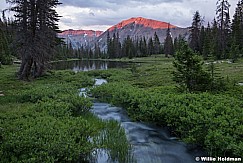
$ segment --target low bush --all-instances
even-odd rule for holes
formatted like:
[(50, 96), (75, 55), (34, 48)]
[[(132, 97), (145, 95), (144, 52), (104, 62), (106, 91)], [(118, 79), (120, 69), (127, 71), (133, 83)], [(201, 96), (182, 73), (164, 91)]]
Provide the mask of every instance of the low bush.
[[(56, 72), (50, 72), (45, 76), (33, 82), (23, 82), (14, 80), (8, 88), (5, 96), (0, 98), (0, 154), (1, 162), (89, 162), (95, 156), (91, 154), (97, 149), (103, 148), (109, 151), (109, 156), (115, 160), (126, 160), (126, 154), (121, 154), (128, 150), (129, 144), (126, 139), (124, 130), (117, 123), (108, 122), (104, 122), (88, 112), (92, 108), (92, 103), (90, 99), (79, 96), (79, 88), (89, 86), (93, 84), (95, 80), (82, 73), (74, 73), (65, 71), (63, 72), (60, 71)], [(108, 141), (99, 141), (103, 132), (107, 133), (105, 137)], [(6, 83), (3, 88), (7, 88), (8, 81), (3, 78), (2, 80)], [(122, 146), (116, 145), (115, 141), (119, 141)], [(118, 140), (117, 133), (122, 139)]]
[(57, 119), (52, 116), (44, 116), (36, 115), (36, 118), (30, 117), (23, 118), (21, 117), (3, 124), (3, 140), (1, 144), (2, 153), (1, 154), (1, 160), (4, 162), (66, 162), (79, 159), (84, 160), (87, 158), (80, 158), (82, 153), (85, 157), (93, 148), (92, 144), (88, 140), (90, 133), (94, 132), (89, 123), (85, 120), (81, 118), (74, 118), (66, 117), (61, 119)]
[(243, 112), (242, 108), (243, 102), (236, 98), (228, 96), (228, 95), (204, 93), (197, 94), (185, 93), (172, 93), (157, 91), (157, 89), (145, 90), (134, 87), (128, 84), (118, 83), (108, 83), (108, 84), (93, 88), (91, 91), (94, 96), (102, 100), (110, 102), (114, 104), (122, 106), (127, 109), (129, 115), (134, 119), (140, 121), (147, 121), (155, 123), (161, 126), (169, 126), (172, 130), (174, 134), (181, 138), (186, 142), (201, 145), (206, 149), (211, 156), (231, 156), (240, 157), (243, 155), (242, 148), (242, 132), (243, 126), (242, 122)]

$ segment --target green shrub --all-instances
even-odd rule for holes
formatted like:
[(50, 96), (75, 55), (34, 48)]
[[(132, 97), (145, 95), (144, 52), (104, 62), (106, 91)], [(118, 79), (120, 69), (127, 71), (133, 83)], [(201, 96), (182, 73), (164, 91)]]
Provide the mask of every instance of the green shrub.
[(36, 117), (18, 118), (8, 123), (3, 123), (3, 140), (1, 146), (2, 151), (1, 158), (3, 162), (62, 162), (66, 161), (77, 160), (81, 154), (87, 154), (92, 150), (93, 146), (89, 143), (88, 138), (91, 132), (94, 132), (88, 122), (81, 118), (67, 118), (57, 119), (51, 116), (38, 116)]
[(19, 101), (23, 103), (26, 102), (36, 103), (37, 102), (40, 100), (44, 100), (49, 98), (53, 99), (58, 98), (59, 95), (62, 94), (70, 94), (76, 92), (77, 92), (72, 86), (65, 84), (44, 84), (46, 85), (42, 85), (35, 87), (31, 88), (31, 89), (20, 91), (22, 92), (18, 93), (19, 99)]
[(70, 104), (69, 105), (69, 109), (70, 109), (73, 116), (79, 116), (86, 113), (91, 109), (92, 105), (91, 101), (90, 100), (90, 99), (83, 97), (77, 95), (79, 94), (63, 94), (58, 97), (59, 102), (60, 101), (64, 101), (62, 102)]
[(161, 126), (168, 126), (173, 130), (174, 134), (181, 138), (186, 142), (201, 145), (212, 155), (229, 156), (234, 156), (238, 157), (242, 156), (242, 151), (238, 150), (242, 147), (242, 125), (243, 109), (242, 111), (243, 102), (236, 98), (221, 94), (199, 93), (201, 94), (181, 93), (182, 94), (174, 93), (162, 93), (156, 89), (147, 90), (140, 89), (127, 84), (119, 83), (108, 83), (108, 84), (93, 88), (91, 91), (94, 96), (117, 105), (119, 105), (127, 109), (129, 115), (134, 119), (140, 121), (147, 121), (155, 123)]
[[(0, 154), (1, 162), (77, 162), (90, 161), (93, 151), (97, 149), (103, 148), (108, 151), (109, 156), (115, 160), (127, 160), (129, 143), (127, 142), (124, 130), (117, 123), (109, 124), (113, 122), (104, 122), (88, 112), (92, 108), (92, 103), (90, 99), (79, 96), (79, 88), (89, 86), (93, 84), (94, 80), (82, 73), (74, 73), (66, 71), (62, 72), (52, 72), (32, 83), (16, 83), (12, 89), (12, 84), (4, 97), (0, 99)], [(99, 141), (102, 133), (107, 133), (105, 139), (110, 141)], [(114, 143), (119, 140), (119, 144)], [(8, 83), (6, 79), (5, 83)]]

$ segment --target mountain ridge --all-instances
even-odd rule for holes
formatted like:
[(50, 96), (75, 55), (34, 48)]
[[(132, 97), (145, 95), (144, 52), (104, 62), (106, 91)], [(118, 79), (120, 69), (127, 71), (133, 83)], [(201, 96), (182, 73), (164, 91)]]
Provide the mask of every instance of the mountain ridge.
[(132, 17), (132, 18), (124, 20), (123, 20), (115, 25), (112, 26), (105, 31), (83, 30), (64, 30), (61, 34), (60, 32), (59, 37), (63, 37), (66, 42), (67, 43), (71, 43), (74, 48), (79, 48), (82, 46), (88, 48), (94, 49), (96, 43), (103, 51), (105, 50), (107, 45), (106, 46), (107, 41), (106, 41), (108, 33), (109, 33), (110, 37), (111, 37), (115, 34), (119, 33), (119, 41), (122, 42), (128, 35), (133, 39), (144, 37), (145, 37), (147, 41), (149, 38), (153, 37), (155, 32), (156, 32), (159, 38), (161, 43), (163, 43), (165, 39), (168, 27), (170, 28), (171, 34), (173, 38), (178, 37), (180, 34), (184, 37), (188, 37), (189, 28), (184, 28), (178, 27), (169, 23), (164, 22), (156, 20), (144, 18), (142, 17)]
[(167, 29), (168, 27), (171, 28), (178, 28), (177, 26), (173, 25), (172, 25), (169, 23), (168, 23), (161, 21), (150, 19), (145, 18), (141, 17), (132, 17), (132, 18), (125, 20), (124, 20), (117, 24), (109, 28), (108, 30), (111, 31), (118, 28), (119, 29), (123, 28), (125, 26), (132, 23), (137, 24), (143, 25), (145, 27), (149, 27), (153, 29)]

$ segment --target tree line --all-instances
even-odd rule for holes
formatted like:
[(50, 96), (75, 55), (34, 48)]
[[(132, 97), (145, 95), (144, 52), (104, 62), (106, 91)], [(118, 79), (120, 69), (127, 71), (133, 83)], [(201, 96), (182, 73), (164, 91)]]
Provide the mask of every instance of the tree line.
[(243, 17), (242, 0), (239, 1), (236, 7), (232, 22), (231, 21), (229, 12), (230, 6), (229, 2), (226, 0), (218, 0), (216, 8), (216, 16), (211, 23), (209, 21), (205, 27), (204, 21), (198, 10), (193, 16), (192, 24), (189, 28), (190, 34), (188, 39), (181, 36), (174, 38), (172, 37), (170, 29), (170, 25), (168, 25), (166, 36), (165, 40), (161, 41), (158, 37), (157, 33), (155, 32), (153, 37), (146, 39), (144, 35), (144, 37), (137, 37), (133, 38), (129, 35), (122, 41), (120, 40), (119, 33), (112, 33), (111, 37), (109, 31), (107, 31), (107, 41), (106, 43), (107, 47), (105, 51), (101, 51), (98, 44), (95, 45), (95, 48), (86, 48), (82, 46), (78, 51), (81, 56), (85, 58), (119, 58), (126, 57), (130, 58), (137, 57), (143, 57), (150, 56), (153, 54), (165, 54), (166, 57), (173, 56), (179, 49), (181, 40), (187, 40), (187, 43), (192, 50), (202, 56), (204, 60), (211, 59), (215, 60), (226, 59), (230, 59), (234, 62), (238, 58), (242, 56), (243, 52)]
[(153, 37), (150, 37), (148, 40), (144, 37), (146, 36), (140, 37), (131, 38), (129, 35), (121, 42), (119, 37), (119, 33), (113, 33), (113, 35), (111, 38), (108, 30), (107, 32), (107, 47), (106, 56), (109, 58), (119, 58), (126, 57), (130, 58), (137, 57), (145, 57), (150, 56), (153, 54), (162, 54), (163, 52), (163, 47), (156, 32), (155, 32)]
[(18, 78), (26, 80), (31, 76), (36, 77), (41, 76), (46, 68), (50, 60), (73, 58), (83, 59), (84, 58), (90, 59), (97, 58), (119, 58), (126, 57), (130, 58), (151, 56), (153, 54), (165, 54), (166, 57), (173, 56), (180, 48), (181, 40), (186, 40), (190, 48), (196, 53), (200, 55), (205, 59), (230, 59), (234, 62), (237, 58), (242, 57), (243, 51), (243, 0), (239, 0), (236, 7), (232, 22), (229, 15), (230, 3), (226, 0), (218, 0), (217, 5), (215, 18), (205, 26), (202, 17), (197, 10), (193, 16), (192, 24), (189, 29), (191, 34), (188, 39), (181, 36), (174, 38), (172, 37), (169, 24), (167, 31), (165, 40), (159, 40), (157, 33), (154, 33), (154, 36), (148, 39), (144, 37), (138, 37), (132, 38), (128, 35), (124, 40), (120, 40), (119, 33), (112, 33), (112, 37), (107, 31), (107, 36), (106, 49), (101, 50), (97, 42), (93, 48), (82, 46), (78, 49), (74, 49), (71, 44), (66, 44), (56, 37), (58, 31), (57, 23), (59, 16), (55, 10), (56, 6), (60, 4), (57, 0), (6, 0), (12, 6), (10, 10), (16, 12), (14, 20), (7, 20), (3, 11), (3, 17), (0, 21), (0, 60), (1, 64), (12, 64), (13, 57), (21, 59), (21, 67), (18, 73)]
[[(212, 23), (208, 22), (207, 26), (203, 25), (204, 21), (198, 10), (193, 16), (192, 24), (189, 28), (190, 34), (187, 42), (189, 46), (192, 50), (200, 55), (205, 59), (212, 59), (216, 60), (223, 59), (232, 59), (233, 62), (238, 58), (242, 56), (243, 52), (243, 0), (239, 1), (236, 7), (234, 15), (231, 24), (230, 13), (229, 14), (230, 5), (227, 0), (218, 0), (217, 3), (216, 17), (213, 19)], [(156, 33), (155, 33), (153, 38), (151, 38), (147, 41), (144, 37), (132, 39), (129, 35), (122, 43), (119, 40), (119, 33), (115, 34), (115, 32), (111, 38), (108, 30), (107, 39), (107, 54), (108, 58), (135, 57), (142, 57), (149, 56), (153, 54), (160, 54), (164, 53), (166, 57), (173, 56), (175, 52), (179, 50), (179, 46), (180, 40), (186, 40), (181, 36), (172, 39), (172, 37), (169, 25), (168, 27), (166, 37), (162, 45), (159, 39)]]
[(213, 63), (210, 63), (208, 71), (204, 70), (203, 65), (203, 59), (231, 59), (233, 63), (242, 54), (243, 32), (243, 9), (242, 11), (243, 4), (242, 0), (238, 2), (235, 14), (233, 20), (232, 24), (230, 24), (229, 13), (229, 4), (227, 0), (218, 0), (217, 5), (217, 18), (214, 19), (212, 27), (211, 28), (209, 22), (207, 28), (203, 28), (201, 16), (197, 10), (195, 14), (194, 13), (192, 25), (190, 28), (190, 36), (187, 44), (183, 37), (175, 41), (176, 47), (177, 51), (174, 56), (175, 59), (173, 63), (175, 70), (173, 73), (173, 79), (179, 86), (178, 88), (182, 91), (196, 92), (201, 91), (218, 91), (226, 89), (225, 81), (220, 77), (217, 76), (215, 72), (215, 67)]
[(200, 11), (196, 11), (193, 17), (192, 25), (190, 28), (189, 46), (193, 51), (198, 53), (203, 56), (204, 59), (213, 59), (217, 60), (222, 59), (232, 59), (233, 62), (238, 58), (242, 56), (243, 52), (243, 0), (239, 1), (236, 7), (234, 15), (231, 24), (230, 13), (229, 14), (230, 5), (227, 0), (218, 0), (217, 5), (216, 16), (211, 24), (208, 22), (206, 28), (203, 24), (203, 20), (199, 12)]
[(107, 31), (107, 36), (106, 49), (102, 50), (101, 49), (98, 43), (96, 43), (93, 47), (81, 45), (77, 50), (73, 48), (71, 43), (64, 45), (66, 44), (64, 44), (59, 47), (59, 54), (58, 58), (61, 59), (73, 58), (82, 59), (100, 59), (98, 58), (107, 59), (120, 58), (125, 57), (129, 58), (138, 57), (145, 57), (150, 56), (153, 54), (162, 54), (164, 50), (163, 51), (163, 46), (156, 32), (155, 32), (153, 37), (150, 37), (148, 40), (145, 36), (141, 37), (137, 37), (133, 38), (128, 35), (123, 41), (120, 40), (119, 33), (113, 33), (111, 37), (109, 31)]
[(12, 64), (12, 56), (14, 55), (12, 50), (11, 49), (9, 45), (13, 40), (13, 34), (14, 34), (11, 27), (13, 27), (11, 21), (5, 17), (5, 11), (2, 11), (2, 20), (0, 17), (0, 65), (3, 64)]

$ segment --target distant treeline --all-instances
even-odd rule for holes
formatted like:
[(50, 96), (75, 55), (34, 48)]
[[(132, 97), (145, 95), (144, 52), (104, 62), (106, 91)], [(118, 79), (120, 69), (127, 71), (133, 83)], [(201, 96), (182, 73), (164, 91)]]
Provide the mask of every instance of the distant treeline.
[[(234, 61), (243, 55), (243, 0), (240, 0), (237, 5), (235, 11), (233, 18), (231, 23), (229, 11), (231, 5), (226, 1), (218, 0), (216, 8), (216, 13), (215, 17), (212, 22), (205, 23), (202, 17), (197, 10), (193, 16), (192, 24), (189, 28), (190, 32), (189, 39), (188, 37), (187, 42), (192, 50), (200, 55), (205, 59), (211, 59), (215, 60), (224, 59), (231, 59)], [(149, 56), (153, 54), (165, 54), (165, 56), (173, 56), (178, 49), (180, 45), (180, 41), (186, 39), (181, 36), (174, 38), (173, 39), (170, 31), (170, 27), (168, 26), (166, 38), (165, 40), (159, 40), (157, 33), (154, 33), (154, 36), (148, 39), (144, 37), (140, 37), (132, 38), (128, 35), (123, 41), (120, 42), (119, 33), (111, 33), (112, 37), (108, 31), (107, 38), (107, 48), (103, 51), (101, 51), (97, 43), (93, 48), (82, 47), (77, 50), (72, 49), (71, 45), (64, 47), (68, 49), (72, 53), (65, 53), (66, 57), (71, 54), (72, 57), (81, 58), (119, 58), (126, 57), (130, 58), (137, 57), (144, 57)]]
[[(191, 27), (189, 27), (190, 33), (189, 38), (186, 40), (192, 50), (200, 55), (205, 59), (232, 59), (234, 62), (237, 58), (242, 57), (243, 51), (243, 0), (239, 0), (234, 13), (233, 19), (230, 19), (229, 13), (230, 5), (227, 0), (218, 0), (216, 8), (216, 15), (212, 22), (205, 23), (198, 10), (194, 13)], [(119, 37), (119, 33), (107, 33), (107, 45), (105, 50), (101, 49), (97, 43), (93, 48), (82, 46), (78, 49), (74, 49), (71, 44), (66, 44), (61, 41), (56, 41), (56, 47), (52, 46), (56, 50), (49, 54), (49, 59), (54, 60), (60, 59), (75, 58), (81, 59), (84, 58), (119, 58), (126, 57), (130, 58), (137, 57), (145, 57), (154, 54), (164, 54), (168, 57), (174, 55), (180, 46), (180, 40), (185, 39), (181, 36), (173, 38), (170, 31), (170, 26), (168, 26), (166, 38), (165, 40), (160, 40), (155, 32), (154, 36), (148, 39), (144, 37), (140, 37), (132, 38), (128, 35), (122, 42)], [(19, 53), (18, 55), (14, 46), (19, 35), (18, 32), (19, 28), (17, 28), (16, 21), (7, 20), (3, 11), (3, 17), (0, 21), (0, 60), (2, 64), (12, 64), (13, 57), (20, 58)]]

